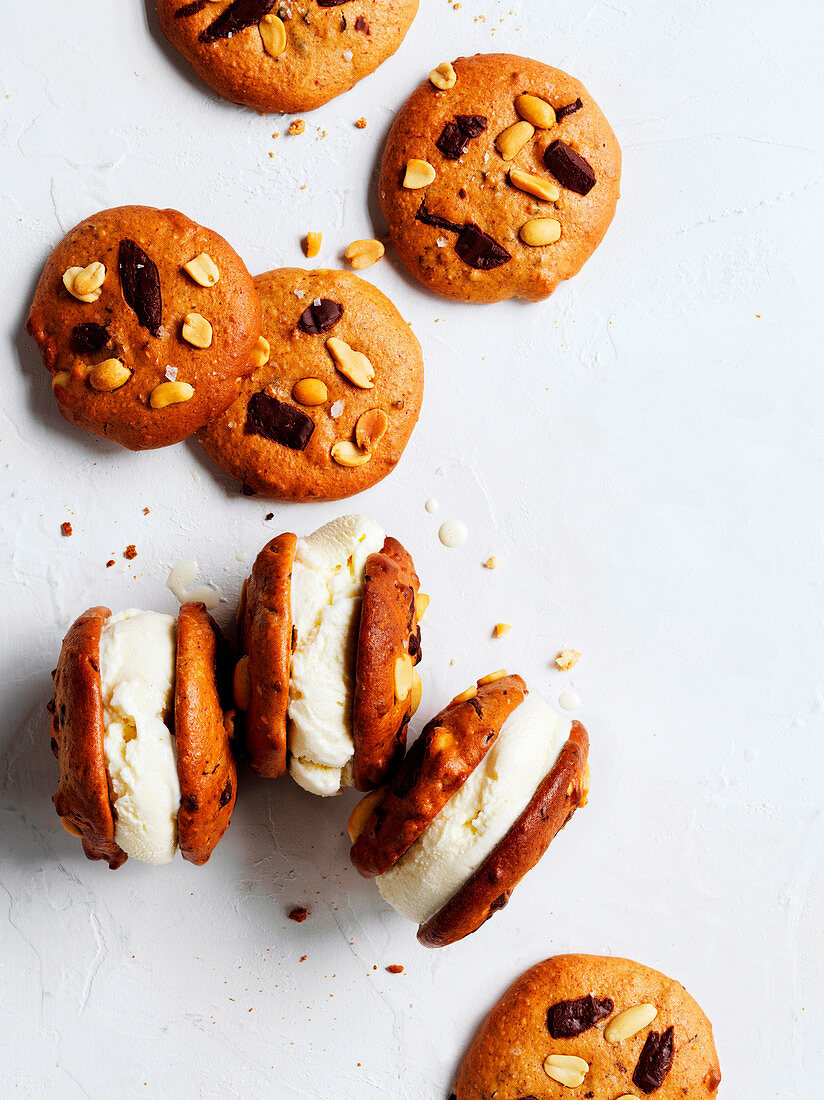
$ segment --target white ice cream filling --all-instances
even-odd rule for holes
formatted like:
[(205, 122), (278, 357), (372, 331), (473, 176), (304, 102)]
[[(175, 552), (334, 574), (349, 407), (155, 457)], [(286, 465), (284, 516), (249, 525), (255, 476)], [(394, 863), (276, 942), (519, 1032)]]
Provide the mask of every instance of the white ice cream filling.
[(291, 659), (288, 714), (289, 726), (290, 773), (305, 790), (321, 795), (334, 795), (351, 783), (351, 762), (354, 750), (352, 719), (355, 663), (365, 565), (369, 555), (381, 549), (386, 535), (374, 521), (364, 516), (350, 515), (333, 520), (308, 537), (297, 540), (291, 581), (291, 609), (295, 640)]
[(402, 915), (419, 924), (429, 921), (475, 872), (521, 816), (538, 787), (555, 764), (572, 726), (541, 699), (530, 695), (509, 715), (487, 756), (399, 861), (375, 880), (383, 897)]
[(110, 616), (103, 626), (100, 643), (100, 663), (104, 728), (104, 757), (113, 798), (116, 843), (130, 856), (155, 865), (171, 861), (177, 849), (177, 822), (180, 798), (175, 741), (168, 724), (173, 706), (176, 647), (176, 619), (170, 615), (132, 609)]

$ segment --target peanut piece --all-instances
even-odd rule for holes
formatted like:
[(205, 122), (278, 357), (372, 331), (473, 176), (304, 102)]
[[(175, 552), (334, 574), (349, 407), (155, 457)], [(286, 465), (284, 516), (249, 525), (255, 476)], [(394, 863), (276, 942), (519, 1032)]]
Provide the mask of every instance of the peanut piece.
[(52, 378), (52, 388), (59, 386), (65, 388), (66, 388), (70, 378), (70, 373), (67, 371), (61, 371), (54, 374)]
[(499, 558), (495, 555), (493, 555), (482, 564), (484, 568), (492, 570), (498, 568), (501, 563)]
[(74, 822), (67, 817), (60, 816), (61, 824), (67, 833), (75, 837), (81, 837), (81, 831)]
[(534, 127), (526, 121), (518, 121), (499, 134), (495, 141), (496, 148), (505, 161), (513, 160), (521, 150), (531, 139), (534, 135)]
[(264, 49), (270, 56), (277, 58), (284, 52), (287, 42), (286, 30), (283, 22), (276, 14), (268, 14), (259, 22), (259, 29)]
[(240, 658), (235, 666), (233, 677), (233, 696), (235, 704), (239, 710), (248, 711), (251, 695), (250, 658), (247, 654)]
[(504, 668), (495, 672), (488, 674), (477, 681), (478, 687), (492, 683), (506, 676), (507, 672)]
[(501, 637), (512, 631), (512, 627), (511, 624), (500, 622), (494, 626), (494, 633), (496, 637)]
[(442, 91), (448, 90), (455, 86), (457, 78), (455, 70), (452, 64), (448, 62), (445, 62), (440, 64), (429, 73), (429, 79), (433, 86)]
[(326, 345), (338, 371), (359, 388), (366, 389), (374, 388), (375, 371), (369, 359), (361, 353), (354, 351), (343, 339), (332, 337), (327, 340)]
[(427, 186), (434, 181), (436, 174), (434, 167), (428, 161), (417, 159), (411, 159), (407, 165), (403, 181), (403, 187), (407, 189), (419, 189)]
[(315, 231), (308, 231), (306, 236), (305, 251), (307, 258), (313, 258), (317, 257), (320, 251), (322, 242), (322, 233)]
[(116, 390), (125, 384), (131, 376), (132, 372), (118, 358), (109, 358), (93, 367), (88, 376), (88, 382), (95, 390), (109, 392)]
[(568, 1088), (576, 1088), (582, 1084), (590, 1068), (588, 1063), (583, 1059), (573, 1055), (551, 1054), (544, 1060), (543, 1067), (546, 1074), (552, 1079)]
[(202, 252), (183, 265), (184, 269), (197, 284), (203, 287), (212, 288), (219, 280), (220, 275), (218, 267), (208, 254)]
[(422, 593), (418, 593), (415, 602), (415, 613), (417, 621), (420, 622), (424, 616), (430, 602), (430, 597), (426, 594)]
[(564, 670), (568, 670), (576, 665), (581, 656), (581, 652), (571, 648), (564, 648), (555, 659), (555, 663), (558, 668)]
[[(63, 281), (65, 287), (77, 300), (87, 303), (91, 303), (97, 301), (101, 294), (100, 285), (102, 285), (103, 278), (96, 288), (84, 293), (81, 293), (75, 289), (76, 280), (80, 276), (89, 273), (91, 268), (96, 265), (93, 264), (86, 268), (76, 267), (71, 267), (64, 272)], [(105, 269), (101, 263), (99, 266), (103, 269), (103, 275), (105, 278)], [(89, 276), (89, 280), (84, 284), (87, 285), (92, 276)]]
[(554, 202), (560, 198), (560, 190), (557, 185), (534, 174), (512, 167), (509, 171), (509, 181), (518, 189), (541, 199)]
[(463, 692), (455, 696), (451, 702), (450, 705), (464, 702), (475, 697), (477, 694), (477, 686), (472, 685)]
[(554, 218), (536, 218), (529, 221), (522, 226), (519, 234), (522, 241), (532, 247), (540, 247), (557, 242), (561, 236), (561, 224)]
[(588, 760), (583, 769), (581, 787), (581, 795), (578, 807), (582, 808), (587, 805), (591, 782), (591, 772)]
[(98, 291), (105, 279), (106, 269), (102, 263), (95, 261), (89, 265), (75, 276), (72, 292), (76, 297), (83, 298)]
[(304, 378), (295, 383), (292, 392), (292, 396), (296, 402), (305, 406), (317, 406), (325, 403), (328, 398), (328, 388), (322, 380), (315, 378)]
[(212, 342), (212, 325), (198, 313), (188, 313), (184, 319), (182, 330), (182, 337), (193, 346), (202, 349), (210, 347)]
[(375, 808), (383, 801), (386, 792), (384, 787), (380, 787), (364, 796), (355, 806), (348, 820), (347, 829), (350, 839), (354, 843), (362, 833), (370, 816)]
[(152, 408), (161, 409), (169, 405), (188, 401), (194, 395), (194, 388), (189, 383), (176, 381), (172, 382), (168, 381), (159, 384), (152, 391), (150, 395), (150, 404)]
[(383, 256), (385, 252), (384, 246), (380, 241), (373, 239), (366, 239), (352, 242), (347, 249), (345, 254), (353, 269), (358, 270), (364, 269), (378, 262)]
[(382, 409), (374, 408), (362, 413), (357, 420), (355, 428), (355, 440), (358, 447), (369, 452), (380, 440), (386, 432), (388, 427), (388, 419), (386, 414)]
[(520, 117), (537, 128), (548, 129), (556, 124), (556, 115), (554, 109), (546, 100), (531, 94), (521, 94), (515, 98), (515, 107)]
[(413, 669), (412, 660), (408, 653), (397, 658), (395, 663), (394, 674), (395, 695), (397, 700), (401, 701), (407, 698), (412, 690), (413, 680)]
[(606, 1042), (614, 1044), (633, 1037), (645, 1027), (652, 1023), (658, 1013), (656, 1006), (649, 1003), (643, 1003), (629, 1008), (621, 1012), (610, 1020), (604, 1031), (604, 1038)]
[(250, 357), (250, 361), (255, 368), (259, 368), (263, 366), (268, 362), (270, 355), (270, 346), (268, 341), (265, 337), (260, 336), (252, 350)]
[(354, 444), (349, 441), (342, 441), (335, 444), (331, 450), (331, 454), (334, 461), (339, 465), (346, 467), (358, 467), (366, 464), (371, 458), (371, 452), (362, 453)]
[(413, 669), (412, 675), (413, 679), (412, 683), (410, 707), (410, 711), (413, 716), (418, 710), (422, 697), (422, 680), (416, 669)]

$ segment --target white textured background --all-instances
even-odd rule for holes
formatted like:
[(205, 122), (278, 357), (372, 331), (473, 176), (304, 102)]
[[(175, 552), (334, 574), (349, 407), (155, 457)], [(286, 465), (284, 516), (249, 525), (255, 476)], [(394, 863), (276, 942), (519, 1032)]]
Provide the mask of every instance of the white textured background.
[[(477, 1022), (522, 968), (561, 950), (628, 954), (682, 979), (713, 1018), (728, 1099), (821, 1095), (824, 728), (821, 562), (822, 550), (821, 157), (811, 146), (821, 131), (820, 4), (739, 0), (465, 0), (456, 12), (443, 0), (426, 0), (404, 46), (375, 76), (308, 118), (303, 137), (284, 136), (288, 120), (261, 117), (214, 98), (161, 41), (150, 0), (4, 3), (0, 57), (3, 397), (0, 403), (3, 621), (0, 799), (0, 1095), (33, 1097), (443, 1097)], [(611, 119), (624, 151), (623, 197), (611, 232), (584, 272), (542, 305), (459, 306), (426, 295), (388, 258), (367, 273), (409, 317), (427, 355), (427, 392), (420, 425), (396, 474), (348, 506), (369, 512), (411, 549), (432, 603), (424, 633), (424, 719), (477, 676), (505, 664), (551, 701), (574, 679), (592, 741), (593, 797), (500, 915), (463, 944), (433, 953), (349, 866), (342, 832), (352, 797), (321, 804), (292, 786), (245, 777), (231, 829), (206, 868), (92, 865), (60, 827), (50, 800), (56, 781), (44, 709), (64, 629), (90, 603), (174, 610), (164, 578), (177, 559), (196, 556), (202, 577), (224, 588), (226, 622), (257, 549), (279, 529), (308, 533), (342, 506), (276, 506), (240, 496), (192, 445), (133, 455), (65, 426), (23, 325), (36, 277), (50, 249), (74, 223), (99, 208), (131, 202), (175, 206), (227, 236), (254, 271), (304, 262), (298, 242), (309, 227), (324, 230), (323, 264), (334, 265), (350, 240), (375, 233), (374, 171), (392, 115), (429, 68), (446, 57), (494, 49), (531, 54), (579, 75)], [(440, 521), (465, 519), (471, 538), (450, 552), (436, 541)], [(574, 673), (557, 673), (550, 663), (562, 644), (584, 651)], [(488, 637), (500, 618), (516, 627), (504, 641)], [(285, 917), (299, 903), (312, 909), (302, 926)], [(492, 574), (479, 564), (493, 552), (505, 563)], [(431, 495), (442, 503), (434, 518), (422, 506)]]

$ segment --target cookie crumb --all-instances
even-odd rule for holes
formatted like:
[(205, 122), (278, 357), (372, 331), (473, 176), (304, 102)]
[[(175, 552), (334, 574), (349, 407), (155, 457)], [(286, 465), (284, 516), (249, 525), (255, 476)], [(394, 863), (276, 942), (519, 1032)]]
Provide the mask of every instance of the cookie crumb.
[(109, 568), (114, 566), (115, 564), (115, 560), (113, 559), (109, 559), (106, 563), (106, 567)]
[(566, 670), (570, 669), (576, 665), (582, 653), (572, 648), (564, 648), (555, 659), (555, 663), (558, 668), (562, 670)]
[(512, 625), (504, 622), (498, 622), (494, 628), (494, 633), (495, 637), (501, 637), (512, 631)]
[(148, 507), (144, 507), (143, 512), (144, 515), (149, 515), (150, 513), (150, 508)]
[(67, 521), (61, 523), (61, 532), (64, 537), (69, 537), (73, 535), (73, 530), (71, 522)]
[(133, 560), (137, 556), (137, 552), (135, 544), (129, 544), (126, 548), (124, 552), (124, 557), (129, 560)]
[(392, 974), (398, 974), (403, 973), (404, 969), (403, 965), (399, 964), (391, 964), (385, 967), (386, 971)]
[(287, 132), (291, 135), (299, 135), (305, 133), (305, 121), (302, 119), (295, 119), (290, 125)]
[(301, 923), (305, 921), (309, 915), (308, 910), (304, 907), (295, 907), (288, 913), (289, 919), (297, 923)]
[(270, 512), (265, 515), (265, 521), (269, 521), (273, 519), (274, 517), (274, 512)]
[(303, 955), (305, 956), (301, 956), (299, 961), (302, 962), (306, 961), (308, 957), (307, 955)]
[(367, 121), (365, 117), (362, 117), (355, 121), (355, 127), (359, 129), (365, 129), (367, 126)]
[(498, 568), (501, 563), (500, 559), (497, 556), (493, 555), (484, 562), (483, 565), (484, 568), (492, 570)]

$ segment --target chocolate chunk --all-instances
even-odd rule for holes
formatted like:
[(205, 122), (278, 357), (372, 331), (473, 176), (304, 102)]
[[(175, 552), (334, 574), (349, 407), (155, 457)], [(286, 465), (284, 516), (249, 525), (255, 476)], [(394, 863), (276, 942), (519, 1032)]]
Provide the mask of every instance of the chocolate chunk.
[(174, 17), (177, 19), (187, 17), (195, 14), (207, 6), (212, 0), (193, 0), (176, 10)]
[(656, 1032), (649, 1032), (632, 1077), (633, 1083), (646, 1095), (660, 1088), (672, 1066), (674, 1058), (674, 1030), (671, 1025), (663, 1034)]
[(437, 147), (447, 159), (458, 160), (466, 151), (470, 141), (480, 135), (487, 128), (487, 120), (484, 116), (474, 115), (459, 115), (451, 122), (446, 123), (436, 143)]
[(421, 652), (421, 645), (420, 628), (418, 628), (415, 634), (411, 635), (408, 642), (408, 652), (410, 657), (417, 658), (415, 664), (419, 663)]
[(421, 204), (416, 214), (416, 219), (427, 225), (443, 229), (450, 232), (459, 233), (463, 232), (464, 226), (450, 221), (442, 217), (431, 213), (426, 208), (424, 199)]
[(157, 266), (136, 243), (128, 238), (120, 241), (118, 258), (119, 272), (124, 299), (137, 315), (140, 324), (154, 336), (158, 336), (161, 325), (162, 306), (160, 281)]
[(355, 21), (354, 28), (358, 31), (367, 35), (371, 35), (370, 27), (367, 21), (362, 16), (358, 16)]
[(570, 146), (558, 138), (545, 149), (544, 158), (546, 166), (564, 187), (581, 195), (587, 195), (596, 182), (595, 173), (587, 161)]
[(192, 794), (188, 794), (181, 800), (186, 811), (193, 814), (199, 811), (199, 803), (197, 797)]
[(260, 391), (252, 396), (248, 404), (246, 425), (245, 429), (247, 434), (257, 434), (297, 451), (303, 451), (309, 442), (315, 426), (311, 418), (293, 406), (273, 398), (264, 391)]
[(301, 316), (297, 326), (300, 331), (310, 335), (316, 335), (328, 331), (339, 321), (343, 314), (343, 307), (338, 303), (326, 298), (314, 299)]
[(475, 269), (484, 271), (494, 269), (508, 262), (511, 258), (510, 253), (490, 236), (482, 231), (476, 224), (470, 223), (464, 227), (455, 245), (455, 249), (460, 258)]
[(319, 6), (323, 8), (328, 8), (338, 6), (340, 6), (345, 3), (349, 2), (349, 0), (317, 0)]
[(84, 354), (94, 352), (105, 346), (109, 340), (109, 334), (105, 326), (92, 322), (75, 325), (72, 333), (71, 344), (73, 350), (79, 354)]
[(199, 34), (199, 41), (206, 43), (213, 43), (224, 38), (229, 38), (248, 27), (258, 24), (264, 16), (268, 14), (275, 5), (276, 0), (234, 0), (215, 20)]
[(231, 799), (232, 795), (232, 781), (227, 779), (226, 783), (221, 793), (219, 801), (219, 805), (221, 808), (227, 805)]
[(612, 999), (598, 999), (591, 994), (577, 999), (560, 1001), (549, 1008), (547, 1015), (547, 1027), (552, 1039), (573, 1038), (590, 1029), (597, 1023), (611, 1014), (615, 1008)]
[(556, 121), (560, 121), (565, 117), (583, 108), (583, 101), (579, 98), (572, 103), (555, 108)]

